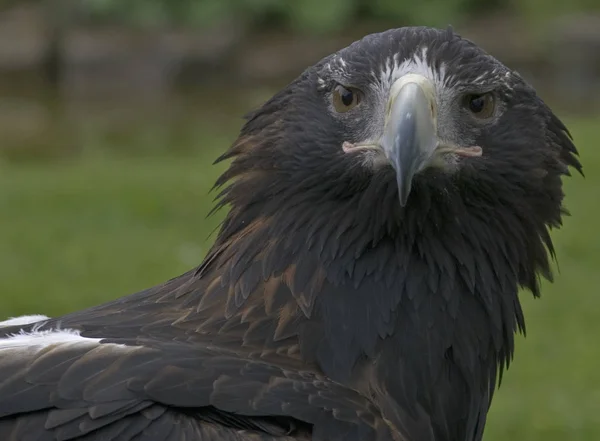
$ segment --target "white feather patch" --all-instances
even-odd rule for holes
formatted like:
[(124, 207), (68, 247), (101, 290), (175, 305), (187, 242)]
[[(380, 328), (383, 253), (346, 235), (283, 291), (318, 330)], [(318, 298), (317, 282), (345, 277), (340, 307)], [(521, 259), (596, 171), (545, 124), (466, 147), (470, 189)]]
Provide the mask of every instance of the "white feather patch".
[(64, 330), (47, 330), (34, 332), (30, 333), (22, 332), (10, 336), (6, 338), (0, 339), (0, 352), (13, 349), (31, 349), (40, 350), (48, 346), (53, 345), (80, 343), (87, 343), (91, 345), (99, 344), (102, 339), (81, 337), (79, 331), (66, 329)]
[(437, 69), (427, 63), (427, 47), (423, 47), (420, 51), (417, 51), (413, 57), (400, 62), (398, 54), (388, 58), (382, 67), (380, 72), (373, 72), (372, 75), (380, 80), (380, 86), (383, 91), (388, 91), (394, 82), (398, 79), (408, 74), (417, 74), (429, 79), (432, 81), (438, 92), (443, 90), (447, 79), (446, 74), (446, 66), (443, 64)]
[(25, 316), (13, 317), (4, 321), (0, 321), (0, 327), (5, 327), (21, 325), (25, 325), (39, 322), (44, 320), (48, 320), (49, 317), (42, 315), (23, 315)]

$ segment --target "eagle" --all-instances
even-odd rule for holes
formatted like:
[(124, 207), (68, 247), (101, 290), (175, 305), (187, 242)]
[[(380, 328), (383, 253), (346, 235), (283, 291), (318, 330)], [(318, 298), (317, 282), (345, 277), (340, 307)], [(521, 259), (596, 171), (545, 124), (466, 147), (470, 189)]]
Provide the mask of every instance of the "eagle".
[(160, 285), (97, 306), (53, 318), (35, 315), (11, 318), (0, 324), (0, 439), (15, 441), (298, 441), (481, 441), (495, 389), (514, 356), (515, 336), (526, 329), (518, 292), (524, 289), (539, 297), (541, 278), (551, 279), (554, 254), (550, 232), (564, 217), (562, 179), (573, 170), (583, 172), (576, 147), (567, 128), (520, 75), (450, 28), (405, 27), (368, 35), (318, 62), (248, 115), (236, 141), (216, 160), (230, 164), (215, 184), (219, 194), (214, 209), (227, 208), (214, 243), (199, 266)]

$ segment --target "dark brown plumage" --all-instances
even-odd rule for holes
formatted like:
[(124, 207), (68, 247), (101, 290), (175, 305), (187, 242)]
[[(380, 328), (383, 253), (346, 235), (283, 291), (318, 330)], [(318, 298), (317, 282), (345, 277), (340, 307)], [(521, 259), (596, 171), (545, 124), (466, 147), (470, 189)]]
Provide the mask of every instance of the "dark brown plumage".
[[(550, 277), (549, 256), (553, 254), (549, 228), (559, 226), (563, 212), (561, 178), (570, 166), (581, 169), (566, 128), (518, 75), (452, 32), (421, 28), (403, 28), (368, 37), (317, 63), (248, 117), (238, 139), (221, 159), (233, 162), (216, 184), (221, 189), (219, 205), (230, 209), (213, 246), (200, 267), (156, 287), (96, 307), (36, 323), (0, 329), (0, 440), (163, 440), (480, 441), (498, 376), (512, 359), (515, 333), (526, 326), (518, 297), (519, 286), (539, 295), (538, 274)], [(332, 95), (341, 91), (354, 108), (332, 105)], [(491, 102), (491, 111), (483, 118), (477, 109)]]

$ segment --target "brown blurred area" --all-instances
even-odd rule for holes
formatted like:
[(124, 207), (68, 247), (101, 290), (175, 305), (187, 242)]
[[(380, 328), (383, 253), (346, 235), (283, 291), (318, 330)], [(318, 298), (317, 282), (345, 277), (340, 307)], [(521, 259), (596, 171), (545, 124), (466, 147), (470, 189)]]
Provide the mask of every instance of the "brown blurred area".
[[(542, 11), (543, 2), (532, 0), (529, 8), (510, 1), (497, 0), (482, 8), (467, 0), (452, 0), (454, 9), (439, 13), (430, 21), (428, 11), (412, 14), (411, 2), (389, 2), (393, 15), (365, 9), (364, 2), (338, 0), (332, 4), (340, 10), (329, 11), (332, 20), (311, 26), (323, 12), (318, 10), (311, 16), (305, 8), (319, 8), (319, 2), (304, 0), (307, 4), (297, 10), (277, 9), (277, 2), (230, 1), (227, 9), (215, 11), (215, 7), (225, 3), (203, 0), (179, 7), (179, 20), (156, 8), (178, 2), (129, 2), (132, 6), (127, 10), (118, 2), (107, 0), (72, 1), (68, 0), (6, 0), (0, 4), (0, 132), (5, 135), (4, 151), (8, 156), (41, 157), (66, 154), (78, 148), (75, 138), (85, 136), (90, 124), (103, 127), (156, 119), (177, 119), (180, 114), (227, 123), (261, 101), (273, 91), (325, 55), (368, 33), (411, 24), (453, 25), (457, 32), (473, 40), (530, 80), (546, 100), (576, 114), (598, 109), (600, 101), (600, 8), (595, 0), (570, 5), (572, 10)], [(65, 124), (74, 138), (57, 141), (49, 132), (64, 131)], [(304, 26), (294, 26), (294, 16), (303, 16)], [(191, 13), (193, 5), (196, 21), (180, 19)], [(438, 1), (429, 1), (433, 12), (442, 4)], [(156, 5), (152, 16), (146, 9)], [(246, 3), (261, 6), (248, 9)], [(49, 140), (61, 145), (48, 146)]]

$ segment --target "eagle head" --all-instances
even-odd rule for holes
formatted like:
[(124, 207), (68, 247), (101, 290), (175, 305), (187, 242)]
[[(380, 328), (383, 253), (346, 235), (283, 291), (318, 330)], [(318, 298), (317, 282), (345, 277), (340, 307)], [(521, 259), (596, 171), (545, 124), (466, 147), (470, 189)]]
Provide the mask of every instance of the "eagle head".
[[(575, 148), (565, 127), (523, 78), (471, 42), (448, 30), (415, 27), (396, 29), (367, 36), (318, 62), (249, 116), (238, 141), (221, 159), (235, 157), (235, 161), (218, 183), (246, 174), (244, 182), (253, 188), (253, 196), (244, 196), (246, 202), (278, 195), (288, 201), (301, 192), (314, 203), (355, 198), (355, 207), (364, 207), (371, 212), (383, 201), (393, 218), (400, 219), (403, 208), (409, 210), (421, 201), (433, 198), (443, 205), (452, 204), (465, 197), (464, 189), (480, 189), (486, 198), (497, 199), (525, 193), (536, 194), (536, 206), (547, 204), (554, 222), (562, 196), (559, 175), (568, 174), (568, 165), (580, 170)], [(265, 178), (262, 186), (248, 179)], [(361, 194), (370, 199), (359, 201)]]

